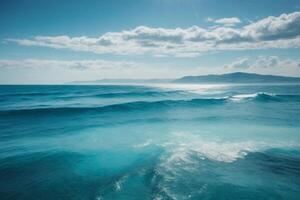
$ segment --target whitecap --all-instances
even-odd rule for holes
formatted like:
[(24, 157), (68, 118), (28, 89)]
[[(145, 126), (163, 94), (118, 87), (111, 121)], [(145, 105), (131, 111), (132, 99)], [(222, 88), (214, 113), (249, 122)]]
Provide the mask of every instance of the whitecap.
[(291, 147), (297, 145), (290, 142), (286, 143), (274, 142), (269, 142), (252, 140), (242, 141), (230, 141), (210, 140), (202, 138), (197, 135), (186, 133), (174, 133), (171, 140), (161, 145), (165, 147), (165, 149), (169, 154), (164, 163), (186, 163), (191, 162), (190, 155), (193, 154), (197, 154), (200, 158), (204, 159), (208, 159), (221, 162), (225, 162), (229, 163), (237, 160), (243, 158), (250, 152), (262, 151), (270, 148), (274, 148), (287, 146)]
[(248, 99), (252, 99), (258, 97), (260, 95), (275, 96), (274, 94), (267, 93), (261, 92), (257, 92), (259, 93), (242, 94), (235, 95), (228, 97), (230, 100), (235, 101), (240, 101)]
[(252, 94), (242, 94), (236, 95), (229, 97), (232, 101), (240, 101), (244, 99), (253, 98), (257, 96), (258, 94), (259, 93), (254, 93)]

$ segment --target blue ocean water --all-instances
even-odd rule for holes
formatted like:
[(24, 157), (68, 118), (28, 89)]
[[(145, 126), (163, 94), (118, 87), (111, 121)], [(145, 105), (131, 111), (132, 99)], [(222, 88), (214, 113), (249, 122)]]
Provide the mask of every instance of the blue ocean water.
[(147, 199), (160, 200), (203, 199), (208, 200), (219, 199), (299, 199), (300, 187), (300, 85), (193, 85), (157, 84), (155, 85), (143, 85), (45, 86), (0, 86), (0, 199), (74, 199), (79, 200), (92, 199), (96, 200), (115, 199)]

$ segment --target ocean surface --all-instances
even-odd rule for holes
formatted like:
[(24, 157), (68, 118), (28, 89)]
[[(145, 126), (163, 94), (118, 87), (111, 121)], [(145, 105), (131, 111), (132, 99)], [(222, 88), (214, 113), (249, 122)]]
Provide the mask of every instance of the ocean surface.
[(248, 199), (263, 200), (271, 199), (300, 200), (300, 85), (194, 85), (156, 84), (154, 85), (115, 85), (73, 86), (69, 85), (55, 86), (0, 86), (0, 199), (57, 200), (65, 199), (78, 200), (129, 200), (133, 199), (144, 200), (202, 200), (244, 200)]

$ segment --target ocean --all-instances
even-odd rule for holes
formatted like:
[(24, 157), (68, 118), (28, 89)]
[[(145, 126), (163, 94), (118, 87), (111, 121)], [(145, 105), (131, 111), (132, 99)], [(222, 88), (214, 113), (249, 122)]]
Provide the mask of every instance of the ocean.
[(0, 86), (0, 199), (56, 200), (60, 199), (89, 200), (133, 199), (144, 200), (183, 200), (187, 199), (224, 200), (260, 200), (273, 199), (298, 200), (300, 192), (300, 85), (292, 84), (267, 84), (233, 85), (227, 84), (213, 85), (150, 84), (146, 85), (48, 85)]

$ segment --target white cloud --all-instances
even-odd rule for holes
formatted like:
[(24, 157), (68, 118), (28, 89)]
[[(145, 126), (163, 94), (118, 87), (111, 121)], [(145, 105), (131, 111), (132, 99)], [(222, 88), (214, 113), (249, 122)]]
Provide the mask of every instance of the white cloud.
[(0, 83), (10, 84), (37, 83), (59, 83), (77, 80), (96, 80), (104, 78), (176, 78), (188, 75), (198, 75), (233, 72), (238, 71), (252, 72), (266, 74), (272, 74), (292, 76), (300, 76), (300, 59), (283, 58), (275, 56), (260, 56), (258, 57), (241, 57), (230, 63), (225, 66), (221, 65), (199, 66), (198, 65), (188, 66), (185, 64), (176, 64), (170, 65), (162, 63), (158, 63), (154, 65), (149, 63), (142, 63), (102, 60), (43, 60), (35, 59), (13, 60), (0, 60)]
[(276, 56), (259, 56), (254, 58), (246, 57), (238, 58), (238, 59), (229, 64), (224, 66), (225, 71), (243, 71), (260, 73), (269, 74), (276, 74), (292, 76), (299, 76), (300, 74), (300, 59), (283, 58)]
[(210, 22), (213, 22), (219, 24), (221, 24), (225, 26), (235, 26), (237, 24), (241, 23), (241, 20), (240, 19), (236, 17), (231, 17), (233, 18), (227, 18), (215, 19), (215, 20), (211, 18), (208, 18), (209, 23)]
[(214, 19), (210, 17), (208, 17), (207, 16), (206, 21), (210, 22), (214, 22)]
[(249, 58), (245, 57), (241, 57), (243, 58), (239, 58), (233, 62), (228, 65), (225, 66), (225, 68), (236, 69), (248, 69), (250, 67)]
[(43, 69), (56, 68), (66, 69), (83, 70), (96, 70), (115, 69), (113, 70), (120, 69), (125, 69), (138, 67), (138, 63), (130, 62), (115, 61), (99, 60), (50, 60), (30, 59), (26, 59), (22, 60), (0, 60), (0, 68), (33, 68), (38, 69), (45, 68)]
[(66, 35), (62, 36), (38, 36), (31, 39), (7, 39), (8, 42), (14, 42), (20, 45), (27, 46), (39, 46), (60, 49), (69, 49), (75, 51), (80, 51), (91, 52), (99, 54), (105, 54), (105, 53), (122, 55), (131, 54), (148, 54), (156, 56), (194, 57), (206, 52), (212, 51), (233, 50), (256, 49), (279, 48), (296, 48), (300, 47), (300, 11), (288, 14), (283, 14), (277, 17), (268, 17), (239, 28), (225, 26), (224, 22), (237, 22), (238, 20), (234, 18), (226, 18), (217, 20), (223, 22), (224, 26), (219, 26), (209, 29), (202, 28), (197, 26), (193, 26), (188, 28), (177, 28), (173, 29), (161, 28), (153, 28), (144, 26), (140, 26), (133, 29), (119, 32), (108, 32), (98, 37), (89, 37), (85, 36), (79, 37), (70, 37)]
[(252, 23), (251, 24), (244, 27), (247, 37), (252, 38), (255, 40), (273, 41), (279, 39), (288, 39), (292, 38), (299, 37), (300, 33), (300, 12), (295, 12), (293, 13), (287, 14), (283, 14), (278, 17), (270, 16), (259, 21)]
[(49, 84), (83, 80), (93, 80), (117, 78), (117, 79), (128, 78), (138, 79), (159, 78), (174, 78), (192, 74), (203, 74), (215, 72), (217, 70), (207, 67), (188, 67), (185, 65), (176, 64), (172, 65), (160, 63), (152, 64), (139, 62), (123, 62), (103, 60), (47, 60), (35, 59), (13, 60), (0, 60), (0, 84), (36, 84), (45, 83)]

